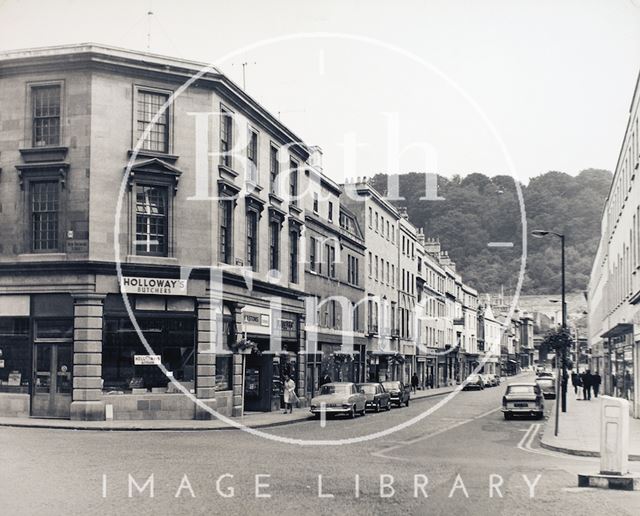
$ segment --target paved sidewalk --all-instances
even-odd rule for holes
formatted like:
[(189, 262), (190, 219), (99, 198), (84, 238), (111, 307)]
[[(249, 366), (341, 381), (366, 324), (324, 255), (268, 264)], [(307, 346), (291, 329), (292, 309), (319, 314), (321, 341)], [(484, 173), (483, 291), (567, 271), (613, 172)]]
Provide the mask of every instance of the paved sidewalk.
[[(541, 447), (569, 454), (594, 457), (599, 457), (600, 441), (600, 422), (601, 398), (593, 398), (589, 401), (577, 400), (573, 390), (568, 390), (567, 395), (567, 413), (560, 413), (559, 430), (559, 435), (554, 437), (555, 419), (555, 407), (553, 405), (541, 439)], [(640, 419), (630, 418), (629, 445), (629, 460), (640, 461)]]
[[(227, 430), (239, 428), (224, 421), (216, 419), (208, 421), (186, 420), (127, 420), (105, 421), (72, 421), (64, 419), (47, 419), (0, 417), (0, 426), (41, 428), (75, 430), (118, 431), (186, 431)], [(242, 417), (228, 418), (238, 425), (251, 428), (264, 428), (280, 426), (310, 419), (309, 408), (294, 409), (293, 414), (283, 414), (282, 411), (263, 413), (249, 413)], [(447, 394), (453, 391), (455, 386), (434, 389), (420, 390), (410, 396), (412, 401), (418, 401), (436, 396)]]

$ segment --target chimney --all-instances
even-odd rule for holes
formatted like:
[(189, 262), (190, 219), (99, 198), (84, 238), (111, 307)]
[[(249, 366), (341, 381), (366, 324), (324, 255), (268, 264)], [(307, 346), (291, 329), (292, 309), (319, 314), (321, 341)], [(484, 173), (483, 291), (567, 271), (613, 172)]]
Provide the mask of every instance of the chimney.
[(439, 240), (434, 238), (427, 238), (424, 244), (425, 253), (426, 252), (431, 255), (437, 259), (441, 259), (441, 246)]
[(403, 219), (408, 220), (409, 218), (408, 214), (407, 207), (399, 207), (398, 210), (400, 215)]
[(323, 152), (320, 146), (310, 146), (309, 149), (310, 153), (309, 160), (309, 164), (319, 172), (322, 173), (323, 171), (323, 166), (322, 162), (323, 160)]

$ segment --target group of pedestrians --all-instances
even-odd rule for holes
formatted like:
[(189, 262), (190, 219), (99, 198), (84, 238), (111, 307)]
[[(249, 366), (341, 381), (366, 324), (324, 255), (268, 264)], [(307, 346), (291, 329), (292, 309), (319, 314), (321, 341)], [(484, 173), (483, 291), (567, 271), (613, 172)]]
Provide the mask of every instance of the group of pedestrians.
[[(577, 371), (573, 371), (571, 376), (572, 384), (574, 388), (574, 392), (576, 395), (576, 399), (591, 400), (592, 390), (595, 398), (599, 397), (598, 396), (602, 379), (599, 373), (591, 374), (591, 371), (588, 369), (582, 373)], [(579, 398), (579, 393), (581, 387), (582, 389), (582, 398)]]

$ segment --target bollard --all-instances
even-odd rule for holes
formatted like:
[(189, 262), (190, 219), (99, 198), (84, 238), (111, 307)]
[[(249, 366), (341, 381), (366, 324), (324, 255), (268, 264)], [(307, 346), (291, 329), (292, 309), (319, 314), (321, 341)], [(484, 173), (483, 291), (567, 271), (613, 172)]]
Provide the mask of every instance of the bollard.
[(604, 475), (624, 475), (628, 473), (629, 424), (629, 402), (624, 399), (607, 396), (601, 396), (601, 423), (600, 446), (600, 473)]

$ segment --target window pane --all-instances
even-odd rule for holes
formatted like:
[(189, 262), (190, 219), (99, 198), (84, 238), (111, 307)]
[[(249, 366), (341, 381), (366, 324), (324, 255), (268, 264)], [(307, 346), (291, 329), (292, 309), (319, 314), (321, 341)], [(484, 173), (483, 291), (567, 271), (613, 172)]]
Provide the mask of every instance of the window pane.
[(31, 89), (32, 99), (33, 146), (38, 147), (52, 145), (59, 145), (60, 141), (60, 85), (36, 87)]
[(167, 231), (168, 225), (167, 221), (168, 191), (166, 187), (162, 187), (146, 185), (136, 185), (136, 254), (142, 254), (163, 256), (167, 255)]
[(137, 110), (137, 130), (138, 138), (142, 137), (145, 131), (149, 127), (149, 132), (142, 142), (142, 149), (160, 152), (168, 152), (168, 109), (163, 111), (154, 124), (152, 121), (156, 115), (169, 98), (168, 94), (159, 93), (140, 90), (138, 93)]
[(58, 246), (58, 220), (59, 198), (59, 186), (57, 181), (47, 181), (43, 182), (34, 182), (30, 183), (32, 221), (32, 251), (38, 251), (57, 250)]

